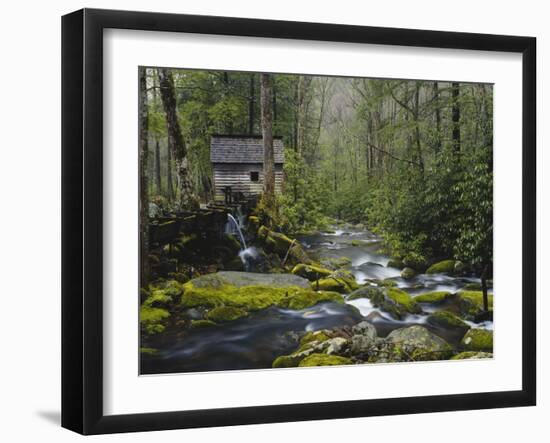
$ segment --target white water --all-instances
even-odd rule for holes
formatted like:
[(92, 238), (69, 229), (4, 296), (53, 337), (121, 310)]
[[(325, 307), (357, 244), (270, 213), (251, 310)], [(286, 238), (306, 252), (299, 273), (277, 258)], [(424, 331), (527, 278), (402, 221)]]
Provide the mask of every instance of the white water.
[(236, 229), (237, 233), (238, 232), (241, 243), (242, 249), (245, 250), (247, 249), (246, 241), (245, 241), (240, 224), (233, 216), (233, 215), (229, 213), (227, 214), (228, 218), (228, 221), (231, 221)]

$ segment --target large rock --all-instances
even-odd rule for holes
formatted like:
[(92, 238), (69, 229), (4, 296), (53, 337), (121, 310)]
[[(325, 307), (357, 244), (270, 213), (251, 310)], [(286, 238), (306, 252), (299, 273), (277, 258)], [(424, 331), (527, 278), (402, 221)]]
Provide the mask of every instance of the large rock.
[(226, 306), (239, 308), (247, 312), (256, 311), (274, 306), (296, 310), (300, 310), (324, 302), (344, 303), (343, 297), (339, 293), (313, 290), (306, 279), (290, 274), (260, 274), (241, 272), (220, 272), (212, 274), (208, 274), (189, 281), (183, 285), (183, 293), (179, 299), (179, 306), (183, 308), (195, 308), (208, 309)]
[(355, 334), (352, 336), (350, 349), (352, 355), (357, 356), (361, 356), (367, 354), (373, 347), (376, 343), (377, 339), (377, 333), (375, 327), (371, 324), (365, 321), (364, 321), (352, 327), (352, 334)]
[(444, 260), (434, 264), (427, 269), (426, 273), (429, 274), (443, 273), (450, 274), (454, 273), (455, 269), (455, 264), (458, 263), (454, 260)]
[[(475, 320), (478, 316), (484, 312), (483, 301), (483, 293), (480, 291), (468, 291), (462, 290), (455, 294), (462, 316), (469, 320)], [(489, 311), (492, 311), (493, 307), (493, 294), (488, 294), (488, 303)]]
[(384, 289), (373, 285), (366, 285), (352, 292), (347, 296), (347, 300), (354, 300), (358, 299), (363, 298), (371, 299), (373, 297), (380, 296), (384, 296)]
[(421, 312), (421, 308), (409, 294), (397, 288), (384, 288), (382, 292), (374, 294), (370, 298), (372, 305), (378, 307), (392, 316), (397, 319), (402, 319), (405, 315), (410, 313), (415, 314)]
[(325, 278), (319, 280), (314, 283), (313, 286), (316, 289), (326, 291), (332, 291), (342, 293), (349, 293), (359, 288), (358, 287), (355, 278), (351, 272), (341, 269), (334, 272)]
[(446, 329), (456, 329), (463, 330), (464, 334), (470, 327), (470, 326), (453, 313), (446, 311), (438, 311), (429, 315), (427, 319), (427, 323), (435, 327)]
[(452, 355), (452, 348), (446, 341), (434, 334), (422, 326), (415, 325), (409, 327), (397, 329), (393, 331), (387, 336), (386, 341), (394, 345), (396, 353), (404, 354), (405, 358), (414, 361), (438, 360), (447, 359)]
[(285, 263), (292, 263), (294, 264), (299, 263), (312, 264), (311, 260), (299, 242), (295, 239), (291, 239), (284, 234), (275, 232), (270, 230), (265, 226), (261, 226), (258, 230), (257, 235), (258, 240), (263, 243), (267, 250), (277, 253), (283, 260), (287, 259)]
[(401, 272), (401, 277), (407, 280), (414, 278), (416, 275), (416, 271), (413, 269), (409, 267), (405, 267)]
[(478, 351), (491, 352), (492, 354), (493, 348), (493, 332), (489, 330), (478, 328), (471, 328), (465, 335), (462, 339), (461, 344), (464, 349), (468, 351)]
[(301, 360), (298, 366), (301, 367), (327, 366), (348, 365), (353, 363), (349, 358), (333, 355), (314, 353)]
[(261, 286), (282, 287), (295, 286), (303, 288), (310, 288), (310, 284), (308, 280), (299, 276), (292, 274), (269, 274), (229, 271), (223, 271), (215, 273), (203, 275), (190, 281), (193, 286), (200, 288), (207, 287), (218, 288), (224, 285), (231, 285), (236, 287), (253, 286)]
[(327, 277), (334, 272), (331, 270), (325, 269), (321, 267), (313, 265), (309, 265), (301, 263), (295, 266), (292, 270), (292, 274), (300, 276), (307, 279), (311, 281), (315, 281), (324, 277)]

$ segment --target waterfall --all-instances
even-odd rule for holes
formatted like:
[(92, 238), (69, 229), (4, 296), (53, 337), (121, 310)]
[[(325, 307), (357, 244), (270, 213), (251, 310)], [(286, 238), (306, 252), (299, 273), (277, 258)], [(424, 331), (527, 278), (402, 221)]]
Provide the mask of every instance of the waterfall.
[(240, 225), (237, 221), (233, 216), (233, 215), (229, 213), (227, 214), (228, 220), (228, 222), (232, 222), (237, 231), (238, 232), (242, 248), (242, 250), (246, 250), (247, 246)]

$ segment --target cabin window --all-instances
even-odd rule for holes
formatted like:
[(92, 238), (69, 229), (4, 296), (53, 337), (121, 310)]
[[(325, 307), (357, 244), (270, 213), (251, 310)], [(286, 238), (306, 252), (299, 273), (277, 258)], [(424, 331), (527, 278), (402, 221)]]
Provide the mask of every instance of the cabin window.
[(250, 174), (250, 180), (253, 182), (258, 182), (259, 180), (259, 172), (257, 171), (251, 171)]

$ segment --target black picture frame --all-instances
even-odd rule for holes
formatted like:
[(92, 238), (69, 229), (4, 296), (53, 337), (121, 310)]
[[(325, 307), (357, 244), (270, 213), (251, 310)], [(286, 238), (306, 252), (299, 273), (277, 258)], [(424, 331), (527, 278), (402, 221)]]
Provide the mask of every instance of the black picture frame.
[[(62, 426), (83, 434), (94, 434), (325, 419), (525, 406), (536, 405), (536, 81), (536, 38), (525, 37), (386, 28), (158, 13), (83, 9), (64, 16), (62, 20)], [(522, 54), (522, 132), (523, 213), (522, 252), (523, 291), (522, 298), (522, 390), (512, 391), (313, 403), (276, 405), (121, 415), (104, 415), (103, 408), (102, 276), (103, 256), (103, 181), (103, 111), (103, 30), (109, 28), (326, 41), (506, 52)]]

